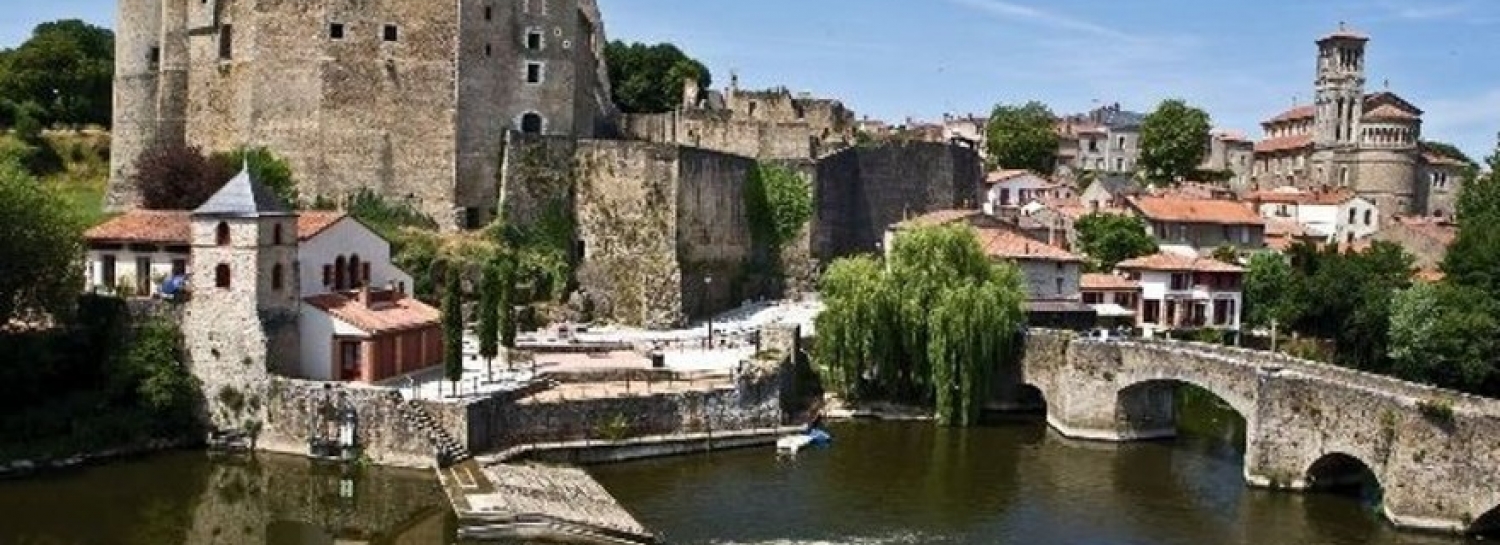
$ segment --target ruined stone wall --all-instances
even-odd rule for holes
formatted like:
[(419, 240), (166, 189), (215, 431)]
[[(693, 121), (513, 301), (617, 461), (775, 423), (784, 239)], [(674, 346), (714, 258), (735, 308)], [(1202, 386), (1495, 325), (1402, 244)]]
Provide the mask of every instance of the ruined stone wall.
[(501, 170), (500, 208), (509, 224), (524, 226), (536, 224), (549, 214), (573, 214), (576, 207), (575, 186), (578, 175), (574, 156), (577, 150), (577, 140), (570, 137), (529, 135), (511, 131), (507, 133)]
[(690, 316), (701, 316), (736, 307), (745, 300), (761, 294), (761, 286), (749, 284), (746, 268), (755, 253), (745, 200), (747, 182), (757, 163), (749, 158), (683, 147), (679, 152), (679, 185), (677, 193), (677, 258), (682, 270), (680, 288), (683, 311)]
[[(309, 451), (308, 441), (318, 424), (326, 422), (319, 412), (346, 401), (354, 407), (358, 416), (357, 441), (372, 462), (379, 465), (414, 467), (431, 467), (435, 460), (433, 446), (422, 431), (410, 425), (400, 414), (400, 393), (391, 389), (349, 386), (268, 376), (265, 391), (266, 422), (257, 441), (257, 449), (306, 457)], [(440, 419), (442, 404), (428, 402), (429, 412), (435, 419)]]
[(982, 163), (974, 150), (947, 144), (916, 142), (894, 142), (872, 147), (851, 148), (819, 159), (815, 187), (815, 211), (811, 233), (812, 255), (821, 261), (861, 252), (874, 252), (887, 227), (904, 219), (935, 210), (977, 206), (981, 199)]
[(678, 262), (679, 149), (673, 146), (633, 141), (580, 141), (577, 154), (577, 231), (585, 249), (577, 274), (580, 286), (596, 298), (596, 316), (605, 320), (655, 327), (669, 327), (683, 322), (682, 275)]

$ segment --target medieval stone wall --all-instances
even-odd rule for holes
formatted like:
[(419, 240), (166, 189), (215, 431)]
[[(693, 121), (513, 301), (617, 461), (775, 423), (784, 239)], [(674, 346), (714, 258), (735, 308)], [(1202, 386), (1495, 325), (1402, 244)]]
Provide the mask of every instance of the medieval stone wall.
[(512, 131), (506, 134), (503, 159), (500, 165), (500, 197), (498, 201), (507, 222), (516, 225), (534, 225), (550, 214), (562, 213), (572, 216), (576, 207), (575, 188), (579, 174), (574, 156), (577, 150), (577, 140), (572, 137), (528, 135)]
[(576, 275), (582, 288), (596, 298), (596, 316), (623, 323), (665, 328), (682, 322), (681, 270), (677, 262), (679, 169), (678, 150), (672, 146), (642, 142), (616, 141), (580, 141), (577, 154), (577, 230), (585, 251)]
[(983, 170), (979, 156), (973, 150), (948, 144), (917, 142), (897, 143), (851, 148), (823, 158), (818, 163), (814, 194), (816, 203), (811, 235), (812, 255), (821, 260), (863, 252), (875, 252), (886, 228), (907, 218), (936, 210), (976, 206), (980, 199)]
[[(336, 424), (328, 419), (329, 411), (335, 411), (345, 403), (354, 408), (358, 416), (356, 439), (370, 461), (379, 465), (410, 467), (431, 467), (435, 460), (433, 446), (423, 431), (411, 425), (400, 413), (401, 395), (394, 390), (298, 380), (281, 377), (267, 377), (265, 392), (266, 421), (257, 440), (257, 449), (305, 457), (309, 452), (309, 438), (319, 431), (319, 426)], [(431, 402), (422, 402), (432, 417), (440, 421), (446, 404)]]
[(680, 148), (679, 153), (679, 174), (677, 232), (677, 259), (682, 270), (680, 288), (683, 312), (689, 316), (699, 317), (738, 306), (745, 300), (761, 294), (760, 286), (749, 284), (747, 266), (755, 253), (746, 206), (746, 183), (757, 164), (753, 159), (692, 148)]

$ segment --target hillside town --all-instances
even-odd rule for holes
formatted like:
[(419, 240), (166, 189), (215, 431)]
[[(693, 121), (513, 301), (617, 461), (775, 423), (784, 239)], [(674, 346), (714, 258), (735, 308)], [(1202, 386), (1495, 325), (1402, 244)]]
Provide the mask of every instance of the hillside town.
[[(1308, 40), (1310, 99), (1265, 115), (1258, 129), (1217, 126), (1197, 97), (1137, 105), (1099, 99), (1087, 112), (1054, 112), (1044, 98), (1001, 100), (988, 115), (951, 112), (934, 121), (878, 119), (856, 112), (860, 98), (752, 86), (728, 68), (717, 87), (708, 66), (677, 46), (610, 39), (604, 0), (368, 4), (119, 0), (109, 29), (73, 19), (40, 24), (26, 41), (0, 54), (0, 384), (0, 512), (33, 512), (36, 521), (0, 523), (0, 542), (102, 542), (24, 502), (41, 473), (68, 480), (135, 464), (196, 500), (159, 529), (167, 543), (377, 542), (430, 543), (532, 539), (585, 543), (727, 542), (829, 538), (799, 525), (792, 536), (752, 523), (705, 528), (677, 513), (699, 509), (748, 520), (782, 508), (840, 511), (797, 496), (854, 489), (819, 477), (871, 475), (997, 449), (1044, 449), (890, 478), (922, 491), (880, 530), (926, 542), (984, 543), (1002, 539), (902, 517), (934, 504), (958, 512), (994, 499), (957, 483), (1017, 457), (1041, 475), (1143, 464), (1134, 453), (1077, 446), (1152, 440), (1241, 486), (1337, 496), (1326, 506), (1360, 511), (1359, 528), (1500, 537), (1500, 325), (1500, 244), (1489, 231), (1500, 218), (1500, 143), (1483, 164), (1424, 128), (1424, 109), (1374, 79), (1365, 55), (1379, 38), (1343, 22)], [(1257, 542), (1322, 542), (1322, 531), (1273, 525)], [(1241, 543), (1185, 526), (1138, 540)], [(729, 501), (741, 489), (783, 495), (792, 505)], [(848, 505), (880, 512), (878, 481)], [(1160, 492), (1118, 482), (1123, 506)], [(757, 449), (776, 452), (774, 468), (734, 457)], [(1055, 528), (1026, 534), (1035, 542), (1067, 542)], [(1202, 499), (1174, 488), (1169, 511)]]

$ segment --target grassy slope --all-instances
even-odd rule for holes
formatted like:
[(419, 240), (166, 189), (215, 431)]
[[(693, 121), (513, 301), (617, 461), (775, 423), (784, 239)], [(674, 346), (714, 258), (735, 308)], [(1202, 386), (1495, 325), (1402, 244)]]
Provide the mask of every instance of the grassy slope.
[(62, 160), (63, 171), (44, 176), (43, 180), (69, 202), (87, 227), (96, 225), (109, 218), (103, 209), (104, 199), (109, 171), (109, 134), (97, 132), (49, 132), (44, 137)]

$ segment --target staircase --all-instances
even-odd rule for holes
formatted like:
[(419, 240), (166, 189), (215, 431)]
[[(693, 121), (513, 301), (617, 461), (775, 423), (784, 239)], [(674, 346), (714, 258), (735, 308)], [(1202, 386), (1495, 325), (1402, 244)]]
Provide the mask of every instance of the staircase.
[(424, 433), (433, 447), (439, 468), (447, 468), (472, 458), (466, 447), (456, 440), (438, 425), (422, 405), (411, 401), (402, 401), (399, 406), (401, 415), (404, 420)]

